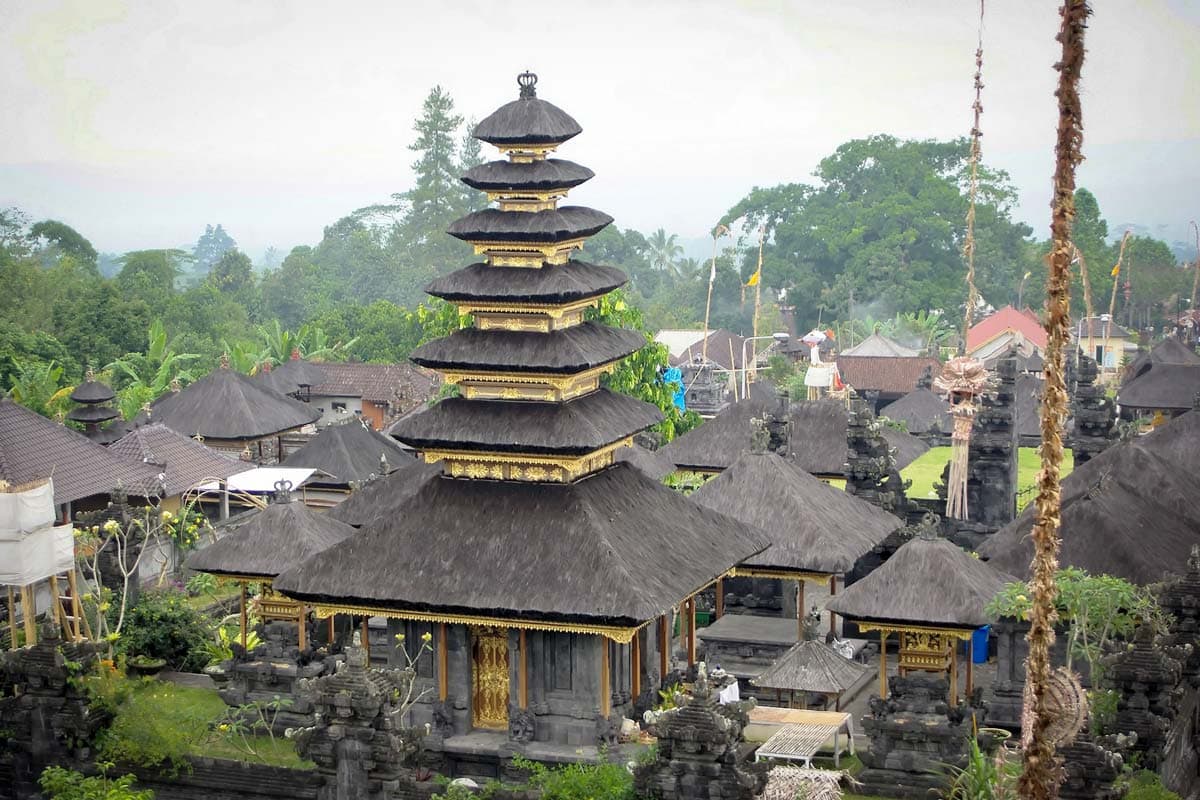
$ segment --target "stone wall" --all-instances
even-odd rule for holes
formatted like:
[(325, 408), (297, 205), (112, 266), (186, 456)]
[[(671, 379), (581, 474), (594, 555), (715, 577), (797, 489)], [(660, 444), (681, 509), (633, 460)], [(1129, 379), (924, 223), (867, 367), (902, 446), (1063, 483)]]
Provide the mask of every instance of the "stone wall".
[(996, 530), (1016, 517), (1018, 438), (1015, 416), (1015, 387), (1017, 368), (1015, 357), (1011, 352), (997, 363), (997, 381), (993, 391), (984, 395), (976, 414), (969, 447), (968, 464), (968, 512), (970, 521)]
[(153, 790), (156, 800), (317, 800), (323, 781), (317, 771), (292, 769), (224, 759), (198, 758), (188, 758), (189, 766), (175, 775), (167, 776), (143, 768), (118, 766), (112, 774), (135, 774), (138, 779), (138, 787)]

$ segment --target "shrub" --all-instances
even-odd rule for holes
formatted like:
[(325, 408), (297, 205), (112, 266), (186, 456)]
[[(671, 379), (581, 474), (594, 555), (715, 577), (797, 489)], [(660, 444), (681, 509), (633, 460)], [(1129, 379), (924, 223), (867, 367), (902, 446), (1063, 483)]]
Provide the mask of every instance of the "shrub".
[(583, 764), (572, 764), (553, 768), (518, 757), (513, 759), (513, 766), (529, 774), (529, 785), (541, 791), (542, 800), (633, 800), (635, 796), (633, 786), (633, 777), (623, 764), (603, 763), (593, 765)]
[(1160, 775), (1148, 770), (1140, 770), (1122, 781), (1126, 789), (1125, 800), (1181, 800), (1180, 795), (1169, 790), (1162, 785)]
[[(98, 741), (99, 752), (108, 760), (159, 768), (171, 774), (187, 766), (186, 755), (194, 744), (197, 730), (205, 730), (209, 721), (204, 708), (179, 708), (175, 701), (171, 685), (149, 678), (138, 681), (131, 681), (134, 687), (118, 710), (109, 728), (100, 734)], [(164, 713), (164, 706), (173, 705), (169, 713)]]
[(39, 785), (49, 800), (153, 800), (154, 796), (153, 792), (148, 790), (133, 790), (135, 776), (127, 775), (111, 780), (106, 773), (112, 764), (102, 763), (100, 767), (100, 775), (87, 777), (78, 772), (54, 766), (48, 767), (44, 770), (39, 779)]
[(212, 635), (212, 623), (188, 605), (184, 594), (174, 590), (145, 592), (128, 614), (117, 645), (118, 652), (130, 656), (138, 655), (163, 659), (173, 670), (197, 672), (208, 664), (206, 646)]

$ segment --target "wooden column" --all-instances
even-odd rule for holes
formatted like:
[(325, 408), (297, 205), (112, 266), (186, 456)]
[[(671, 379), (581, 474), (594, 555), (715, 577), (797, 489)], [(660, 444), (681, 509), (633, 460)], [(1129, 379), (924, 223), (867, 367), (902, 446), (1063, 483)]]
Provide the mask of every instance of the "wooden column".
[(600, 707), (602, 716), (608, 717), (611, 712), (610, 663), (609, 651), (610, 647), (609, 640), (601, 635), (597, 635), (601, 650), (600, 687)]
[(669, 669), (669, 660), (671, 645), (671, 640), (668, 620), (665, 614), (660, 617), (659, 624), (659, 650), (660, 672), (660, 683), (665, 684), (666, 679)]
[(298, 648), (302, 651), (307, 648), (307, 609), (302, 603), (298, 610)]
[(247, 610), (248, 595), (247, 588), (247, 583), (241, 581), (240, 604), (240, 642), (243, 649), (247, 646), (247, 629), (248, 625)]
[(366, 663), (369, 668), (370, 662), (371, 649), (369, 635), (369, 616), (363, 616), (361, 624), (361, 639), (362, 645), (366, 658)]
[(26, 585), (20, 588), (26, 647), (37, 643), (36, 620), (36, 602), (30, 586)]
[(329, 647), (332, 647), (335, 637), (335, 615), (331, 613), (327, 620), (327, 634)]
[(879, 684), (879, 694), (880, 698), (886, 698), (888, 693), (887, 672), (887, 658), (886, 654), (887, 636), (887, 632), (880, 631), (880, 661)]
[(10, 649), (17, 649), (18, 631), (16, 621), (16, 610), (15, 597), (13, 587), (7, 587), (8, 615), (8, 620), (10, 636)]
[(641, 693), (641, 653), (640, 640), (642, 635), (640, 630), (635, 632), (630, 644), (630, 658), (631, 670), (630, 674), (631, 688), (631, 697), (635, 702)]
[(525, 710), (528, 706), (527, 658), (527, 646), (526, 631), (520, 628), (518, 640), (518, 693), (519, 707)]
[(724, 576), (717, 580), (715, 588), (715, 618), (720, 619), (724, 614)]
[(797, 613), (798, 635), (798, 641), (802, 641), (804, 637), (804, 622), (806, 614), (805, 607), (805, 580), (800, 578), (797, 582)]
[(437, 653), (438, 667), (438, 695), (440, 701), (445, 701), (448, 696), (448, 627), (446, 623), (439, 623)]
[(966, 693), (968, 697), (973, 693), (973, 638), (966, 641)]
[[(836, 575), (831, 575), (829, 586), (831, 600), (836, 594), (836, 585), (837, 579)], [(830, 617), (829, 628), (830, 632), (836, 635), (836, 624), (834, 612), (830, 611)]]
[(950, 650), (949, 685), (950, 689), (950, 696), (949, 698), (951, 706), (957, 705), (958, 693), (957, 647), (951, 645)]
[(687, 656), (689, 669), (696, 664), (696, 606), (694, 594), (688, 599), (687, 604), (688, 615), (687, 622), (688, 623)]

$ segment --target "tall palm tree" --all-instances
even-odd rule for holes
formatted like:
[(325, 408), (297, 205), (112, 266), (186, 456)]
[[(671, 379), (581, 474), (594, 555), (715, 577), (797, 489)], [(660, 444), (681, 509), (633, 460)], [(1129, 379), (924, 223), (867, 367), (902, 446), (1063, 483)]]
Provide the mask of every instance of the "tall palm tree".
[(685, 283), (692, 283), (697, 281), (701, 276), (702, 270), (702, 266), (700, 262), (693, 258), (684, 258), (677, 263), (676, 268), (676, 272), (679, 279)]
[(651, 268), (677, 277), (677, 263), (683, 253), (683, 247), (679, 245), (675, 234), (668, 235), (663, 228), (659, 228), (646, 240), (650, 251)]

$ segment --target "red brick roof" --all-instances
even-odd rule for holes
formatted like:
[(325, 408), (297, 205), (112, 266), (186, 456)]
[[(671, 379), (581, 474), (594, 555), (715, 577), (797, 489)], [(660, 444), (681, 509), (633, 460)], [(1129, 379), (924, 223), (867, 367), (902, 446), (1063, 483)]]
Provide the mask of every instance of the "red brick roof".
[(1044, 348), (1047, 342), (1046, 333), (1042, 323), (1033, 311), (1027, 308), (1019, 311), (1012, 306), (1006, 306), (973, 326), (968, 332), (967, 343), (968, 352), (972, 351), (1007, 331), (1016, 331), (1021, 333), (1025, 339), (1039, 348)]
[(836, 359), (842, 381), (860, 392), (870, 390), (903, 395), (913, 391), (924, 370), (928, 367), (935, 376), (940, 373), (941, 363), (937, 358), (925, 356), (904, 357), (850, 356), (841, 355)]
[(319, 366), (326, 376), (326, 383), (311, 386), (310, 396), (331, 396), (360, 397), (364, 400), (378, 404), (393, 403), (403, 412), (425, 402), (435, 393), (440, 382), (435, 373), (411, 364), (327, 363), (323, 362)]

